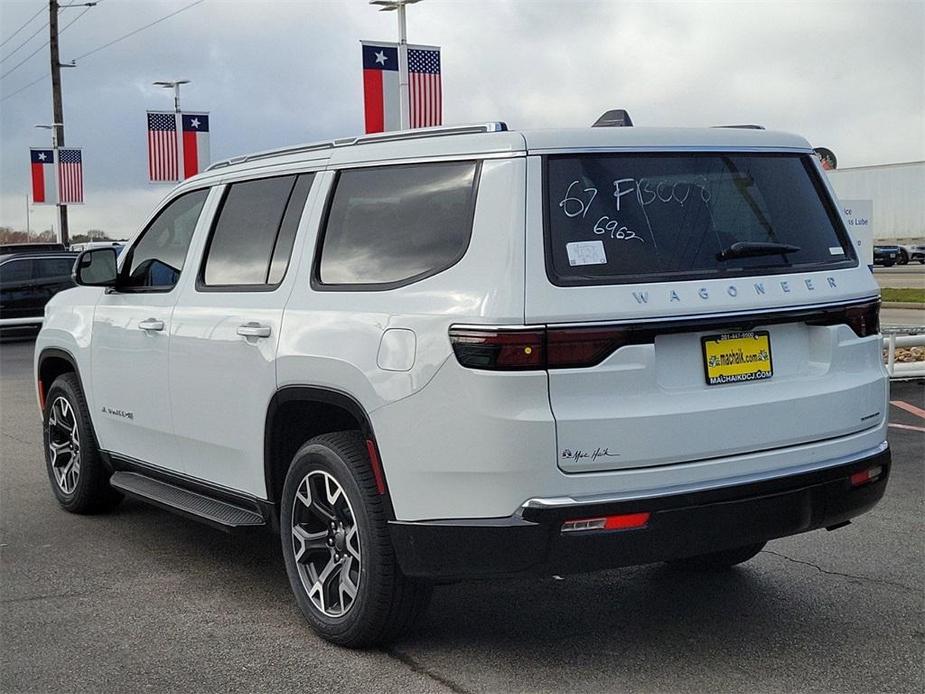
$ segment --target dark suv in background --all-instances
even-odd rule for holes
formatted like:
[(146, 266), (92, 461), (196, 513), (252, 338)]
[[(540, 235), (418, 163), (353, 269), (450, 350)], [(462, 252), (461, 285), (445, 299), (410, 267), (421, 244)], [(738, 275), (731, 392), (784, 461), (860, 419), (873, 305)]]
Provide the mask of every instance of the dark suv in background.
[(67, 251), (61, 244), (13, 244), (0, 246), (0, 330), (39, 327), (42, 323), (45, 305), (57, 292), (74, 286), (71, 274), (77, 253)]

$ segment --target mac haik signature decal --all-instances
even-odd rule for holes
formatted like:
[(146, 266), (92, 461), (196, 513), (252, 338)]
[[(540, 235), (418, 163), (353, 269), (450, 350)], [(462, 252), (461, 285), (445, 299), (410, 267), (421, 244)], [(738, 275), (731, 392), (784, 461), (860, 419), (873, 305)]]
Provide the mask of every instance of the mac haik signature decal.
[(567, 460), (577, 463), (586, 460), (594, 462), (600, 458), (609, 457), (619, 457), (619, 453), (611, 453), (608, 448), (597, 447), (593, 450), (574, 449), (566, 448), (562, 450), (560, 457)]

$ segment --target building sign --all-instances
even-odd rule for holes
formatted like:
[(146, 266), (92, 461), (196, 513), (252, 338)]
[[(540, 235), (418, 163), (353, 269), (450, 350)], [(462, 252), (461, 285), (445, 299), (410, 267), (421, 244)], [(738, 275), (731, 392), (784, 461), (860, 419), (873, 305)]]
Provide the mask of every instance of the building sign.
[(855, 244), (855, 249), (861, 262), (869, 265), (873, 265), (873, 244), (874, 234), (872, 221), (873, 217), (873, 200), (841, 200), (842, 208), (846, 224), (850, 235)]

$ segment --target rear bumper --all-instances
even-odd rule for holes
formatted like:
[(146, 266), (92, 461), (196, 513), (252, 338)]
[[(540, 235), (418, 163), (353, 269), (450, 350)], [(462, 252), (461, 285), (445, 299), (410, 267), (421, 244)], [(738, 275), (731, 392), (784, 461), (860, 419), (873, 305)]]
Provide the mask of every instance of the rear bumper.
[[(393, 543), (403, 573), (410, 576), (452, 580), (509, 574), (565, 574), (675, 559), (746, 545), (842, 523), (871, 509), (883, 496), (889, 475), (891, 457), (889, 449), (845, 464), (801, 474), (717, 489), (643, 499), (549, 507), (526, 507), (510, 518), (414, 522), (394, 521), (389, 524)], [(644, 512), (651, 514), (645, 528), (561, 533), (562, 524), (567, 520)], [(880, 465), (883, 471), (876, 480), (858, 487), (851, 486), (850, 475)]]

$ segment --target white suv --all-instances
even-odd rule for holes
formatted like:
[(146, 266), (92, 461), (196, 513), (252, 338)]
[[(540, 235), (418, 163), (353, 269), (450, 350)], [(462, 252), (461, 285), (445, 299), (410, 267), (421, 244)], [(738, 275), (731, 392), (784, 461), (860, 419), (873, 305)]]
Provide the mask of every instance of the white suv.
[(800, 137), (751, 129), (652, 129), (627, 127), (511, 132), (502, 123), (367, 136), (258, 154), (222, 162), (176, 188), (119, 258), (108, 248), (84, 251), (74, 268), (79, 286), (52, 299), (36, 344), (35, 369), (51, 487), (64, 509), (81, 513), (109, 508), (125, 493), (227, 530), (264, 526), (278, 532), (295, 598), (311, 625), (328, 640), (354, 646), (392, 639), (423, 611), (432, 583), (502, 574), (558, 574), (666, 560), (689, 566), (730, 566), (754, 556), (769, 539), (841, 524), (871, 508), (884, 494), (890, 461), (886, 432), (888, 386), (880, 352), (878, 287), (866, 265), (859, 264), (834, 197), (808, 143)]

